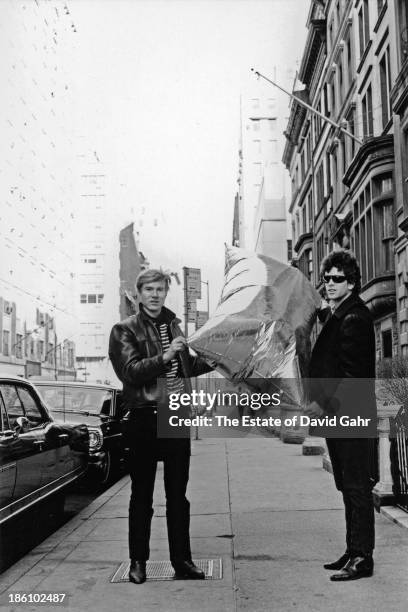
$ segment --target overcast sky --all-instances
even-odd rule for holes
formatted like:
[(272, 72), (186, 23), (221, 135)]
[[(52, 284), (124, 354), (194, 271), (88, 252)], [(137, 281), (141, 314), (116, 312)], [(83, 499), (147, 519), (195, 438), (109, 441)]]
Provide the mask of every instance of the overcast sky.
[(300, 59), (306, 35), (305, 26), (310, 0), (71, 0), (70, 8), (77, 30), (76, 45), (72, 58), (77, 67), (76, 84), (81, 99), (77, 109), (79, 126), (86, 131), (87, 140), (92, 141), (105, 165), (116, 219), (122, 223), (133, 221), (140, 234), (140, 246), (152, 264), (179, 270), (184, 266), (199, 267), (212, 284), (212, 307), (218, 298), (223, 275), (224, 258), (223, 243), (231, 241), (233, 206), (237, 185), (240, 95), (254, 97), (273, 94), (272, 87), (256, 80), (250, 71), (251, 67), (271, 76), (276, 65), (281, 73), (288, 69), (296, 69), (296, 61)]

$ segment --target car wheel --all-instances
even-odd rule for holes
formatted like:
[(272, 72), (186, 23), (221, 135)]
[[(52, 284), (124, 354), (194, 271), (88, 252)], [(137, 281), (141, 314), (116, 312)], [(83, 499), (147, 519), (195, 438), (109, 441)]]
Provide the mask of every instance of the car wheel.
[(100, 473), (99, 482), (101, 484), (107, 484), (111, 479), (113, 474), (112, 457), (110, 451), (106, 451), (105, 454)]

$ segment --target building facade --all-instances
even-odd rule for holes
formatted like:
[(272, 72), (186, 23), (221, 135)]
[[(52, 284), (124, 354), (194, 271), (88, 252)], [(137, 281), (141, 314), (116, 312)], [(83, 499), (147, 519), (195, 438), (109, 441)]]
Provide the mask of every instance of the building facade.
[[(303, 86), (296, 89), (285, 134), (287, 139), (283, 160), (291, 176), (292, 192), (290, 208), (294, 249), (298, 267), (322, 291), (319, 270), (322, 259), (331, 249), (346, 248), (353, 250), (362, 269), (362, 296), (373, 314), (375, 323), (377, 360), (388, 358), (408, 350), (405, 321), (406, 297), (406, 234), (403, 229), (406, 216), (406, 146), (400, 122), (406, 126), (407, 117), (405, 103), (407, 81), (404, 71), (405, 59), (401, 34), (406, 26), (406, 3), (381, 0), (312, 0), (308, 19), (308, 35), (298, 75)], [(324, 117), (305, 108), (301, 102), (307, 102)]]

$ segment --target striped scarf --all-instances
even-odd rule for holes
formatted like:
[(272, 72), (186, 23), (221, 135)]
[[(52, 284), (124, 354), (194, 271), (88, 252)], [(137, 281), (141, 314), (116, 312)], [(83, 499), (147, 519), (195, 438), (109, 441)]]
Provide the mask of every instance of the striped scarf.
[[(183, 379), (177, 376), (178, 372), (179, 363), (177, 358), (170, 360), (166, 373), (167, 385), (167, 390), (168, 394), (173, 393), (182, 393), (184, 390), (184, 383)], [(160, 336), (163, 352), (164, 353), (169, 349), (170, 345), (170, 340), (168, 331), (168, 327), (166, 323), (157, 324), (157, 326)]]

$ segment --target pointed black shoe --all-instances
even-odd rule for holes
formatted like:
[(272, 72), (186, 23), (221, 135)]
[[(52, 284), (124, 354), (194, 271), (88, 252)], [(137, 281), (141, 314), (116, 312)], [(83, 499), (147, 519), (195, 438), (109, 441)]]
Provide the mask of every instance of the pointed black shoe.
[(373, 575), (373, 569), (374, 565), (372, 557), (356, 556), (349, 559), (349, 560), (339, 573), (331, 576), (330, 581), (341, 582), (355, 580), (365, 577), (369, 577)]
[(146, 561), (131, 560), (129, 571), (129, 581), (138, 584), (143, 584), (146, 580)]
[(191, 561), (187, 560), (174, 565), (175, 572), (174, 579), (202, 580), (206, 579), (205, 578), (205, 573), (200, 569)]
[(331, 563), (327, 563), (323, 565), (324, 569), (331, 570), (339, 570), (343, 568), (349, 559), (351, 555), (347, 552), (346, 552), (336, 561)]

